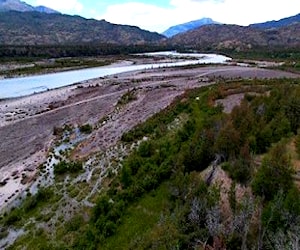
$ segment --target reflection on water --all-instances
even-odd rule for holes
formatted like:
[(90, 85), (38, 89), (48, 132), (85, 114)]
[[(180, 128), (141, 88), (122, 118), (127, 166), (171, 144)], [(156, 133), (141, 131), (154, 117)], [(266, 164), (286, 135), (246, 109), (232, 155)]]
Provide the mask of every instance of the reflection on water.
[(197, 64), (220, 63), (224, 63), (231, 58), (220, 55), (212, 54), (188, 54), (173, 52), (158, 52), (156, 53), (151, 53), (145, 54), (151, 56), (168, 56), (172, 58), (177, 57), (185, 58), (187, 59), (179, 62), (163, 63), (125, 66), (117, 67), (108, 66), (63, 72), (18, 78), (0, 80), (0, 99), (3, 98), (18, 97), (32, 94), (56, 88), (70, 85), (76, 83), (95, 78), (131, 71), (148, 69), (165, 67), (182, 66)]

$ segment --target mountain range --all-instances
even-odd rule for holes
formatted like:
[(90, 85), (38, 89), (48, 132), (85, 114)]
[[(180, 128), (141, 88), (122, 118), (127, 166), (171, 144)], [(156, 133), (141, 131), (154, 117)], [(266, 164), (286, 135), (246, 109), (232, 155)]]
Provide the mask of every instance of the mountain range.
[[(215, 24), (222, 24), (220, 23), (215, 21), (210, 18), (203, 18), (201, 19), (173, 26), (168, 29), (164, 32), (162, 34), (169, 38), (182, 33), (195, 29), (199, 28), (206, 25)], [(279, 28), (282, 27), (295, 23), (300, 22), (300, 14), (297, 15), (285, 18), (275, 21), (275, 20), (262, 23), (250, 24), (249, 27), (263, 29)]]
[(40, 6), (34, 7), (26, 3), (19, 0), (0, 0), (0, 12), (14, 11), (25, 12), (32, 11), (36, 11), (44, 13), (60, 13), (57, 11), (44, 6)]
[(135, 26), (113, 24), (104, 20), (86, 19), (79, 16), (71, 16), (61, 14), (44, 6), (34, 7), (18, 0), (0, 0), (0, 45), (56, 45), (101, 44), (134, 45), (154, 44), (165, 45), (177, 48), (194, 48), (204, 50), (234, 50), (238, 51), (249, 50), (256, 48), (300, 48), (300, 14), (280, 20), (246, 26), (218, 24), (210, 18), (206, 18), (174, 26), (164, 32), (165, 36), (154, 32), (143, 30)]
[(278, 28), (266, 29), (260, 29), (249, 26), (247, 27), (235, 25), (210, 25), (201, 27), (175, 36), (167, 41), (170, 45), (188, 48), (195, 48), (203, 50), (227, 50), (244, 51), (253, 49), (268, 48), (291, 48), (300, 47), (300, 22)]
[(291, 24), (298, 23), (300, 22), (300, 14), (297, 14), (297, 15), (285, 18), (275, 21), (275, 20), (262, 23), (252, 24), (251, 23), (250, 27), (264, 29), (278, 28), (286, 26)]
[(134, 26), (112, 24), (103, 20), (86, 19), (79, 16), (73, 16), (58, 14), (56, 13), (48, 14), (37, 12), (22, 12), (11, 11), (7, 12), (0, 12), (0, 44), (11, 45), (60, 45), (83, 44), (118, 44), (122, 45), (141, 44), (157, 42), (165, 37), (157, 33), (146, 31)]
[(203, 25), (196, 28), (192, 28), (186, 32), (180, 33), (168, 39), (167, 43), (172, 46), (198, 49), (205, 50), (229, 50), (244, 51), (253, 49), (270, 48), (300, 48), (300, 14), (275, 21), (271, 21), (263, 23), (252, 24), (248, 26), (229, 25), (221, 24), (215, 24)]

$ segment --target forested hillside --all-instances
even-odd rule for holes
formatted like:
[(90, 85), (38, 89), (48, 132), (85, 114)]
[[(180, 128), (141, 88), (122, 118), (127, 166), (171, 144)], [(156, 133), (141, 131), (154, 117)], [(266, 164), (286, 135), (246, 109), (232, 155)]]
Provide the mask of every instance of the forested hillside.
[(95, 44), (110, 44), (127, 45), (151, 43), (157, 42), (165, 37), (157, 33), (146, 31), (134, 26), (112, 24), (103, 20), (99, 21), (94, 19), (86, 19), (79, 16), (72, 16), (59, 14), (55, 13), (49, 14), (37, 12), (22, 12), (12, 11), (8, 12), (0, 12), (0, 45), (62, 45)]
[(271, 29), (267, 29), (265, 30), (253, 27), (247, 27), (235, 25), (210, 25), (201, 27), (175, 36), (168, 40), (169, 44), (183, 48), (191, 48), (201, 50), (230, 50), (239, 52), (240, 51), (254, 51), (259, 49), (263, 50), (300, 48), (300, 37), (299, 32), (300, 23), (296, 21), (296, 23), (282, 27)]

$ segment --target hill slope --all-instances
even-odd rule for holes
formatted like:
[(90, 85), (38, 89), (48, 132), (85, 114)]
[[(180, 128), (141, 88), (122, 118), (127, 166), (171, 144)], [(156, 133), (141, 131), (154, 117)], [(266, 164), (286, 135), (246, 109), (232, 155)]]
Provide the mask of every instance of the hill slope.
[(201, 18), (203, 19), (192, 21), (187, 23), (181, 24), (174, 26), (171, 27), (162, 33), (164, 35), (167, 37), (171, 37), (176, 35), (193, 29), (198, 28), (205, 25), (214, 24), (219, 24), (210, 18)]
[(85, 19), (81, 17), (57, 14), (48, 14), (36, 12), (19, 12), (12, 11), (0, 13), (0, 44), (13, 45), (41, 45), (46, 44), (50, 45), (79, 44), (89, 43), (90, 44), (109, 43), (126, 45), (131, 44), (139, 44), (156, 42), (164, 38), (163, 36), (157, 33), (148, 32), (137, 27), (125, 25), (118, 25), (112, 24), (103, 20)]
[(297, 15), (281, 19), (277, 21), (270, 21), (263, 23), (259, 23), (250, 25), (250, 27), (263, 29), (278, 28), (286, 26), (293, 24), (298, 23), (300, 22), (300, 13)]
[(300, 46), (300, 23), (295, 24), (277, 29), (267, 30), (256, 29), (252, 27), (246, 27), (234, 25), (211, 25), (202, 27), (176, 36), (170, 39), (169, 43), (174, 46), (183, 46), (192, 48), (207, 49), (209, 50), (214, 49), (233, 49), (239, 51), (243, 51), (255, 48), (263, 48), (267, 47), (272, 48), (280, 47), (289, 48)]

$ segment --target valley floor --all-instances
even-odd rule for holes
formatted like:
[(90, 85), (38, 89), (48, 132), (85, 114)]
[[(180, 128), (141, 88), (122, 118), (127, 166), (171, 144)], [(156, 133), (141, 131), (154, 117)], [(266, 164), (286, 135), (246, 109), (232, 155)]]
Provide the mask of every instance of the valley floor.
[[(228, 66), (208, 66), (204, 67), (170, 68), (149, 70), (140, 72), (131, 72), (92, 80), (71, 86), (21, 98), (0, 101), (0, 138), (4, 138), (1, 143), (0, 152), (0, 166), (1, 170), (0, 177), (0, 209), (4, 208), (21, 193), (29, 187), (36, 178), (38, 167), (46, 160), (53, 141), (55, 137), (53, 134), (54, 128), (61, 128), (68, 124), (77, 127), (87, 123), (92, 125), (93, 130), (89, 136), (76, 146), (72, 155), (73, 159), (81, 159), (99, 151), (104, 151), (116, 144), (123, 134), (156, 113), (168, 106), (176, 96), (183, 94), (184, 90), (212, 84), (220, 78), (266, 78), (299, 77), (299, 75), (280, 71), (250, 67)], [(134, 96), (133, 100), (126, 103), (119, 102), (130, 93)], [(232, 106), (236, 100), (232, 99)]]

